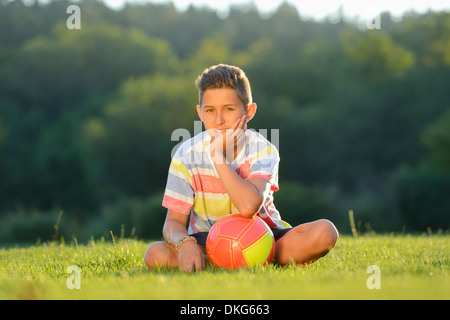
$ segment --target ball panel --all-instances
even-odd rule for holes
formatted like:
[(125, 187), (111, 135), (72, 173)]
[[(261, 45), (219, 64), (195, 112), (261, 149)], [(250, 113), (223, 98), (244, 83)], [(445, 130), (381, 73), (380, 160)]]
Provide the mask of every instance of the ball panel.
[(271, 231), (272, 241), (272, 247), (268, 257), (266, 261), (268, 262), (266, 263), (272, 263), (272, 262), (274, 259), (275, 253), (275, 249), (276, 245), (274, 237), (273, 238), (273, 234)]
[(250, 246), (244, 249), (243, 252), (248, 266), (253, 266), (266, 263), (266, 262), (270, 263), (272, 261), (268, 261), (274, 244), (274, 240), (272, 234), (267, 232)]
[(242, 267), (246, 267), (246, 260), (237, 240), (232, 244), (232, 263), (225, 268), (230, 269), (236, 269)]
[(235, 214), (225, 217), (229, 219), (223, 221), (219, 225), (219, 233), (228, 237), (235, 239), (239, 239), (242, 233), (246, 231), (253, 223), (253, 221), (241, 217), (239, 213), (239, 218)]
[[(260, 221), (259, 221), (255, 219), (254, 223), (251, 226), (251, 227), (244, 231), (243, 232), (240, 237), (239, 240), (242, 248), (245, 248), (251, 245), (267, 232), (267, 230), (265, 226), (260, 223)], [(261, 222), (266, 224), (262, 221)]]
[(212, 248), (212, 251), (210, 255), (210, 259), (213, 264), (221, 267), (225, 265), (227, 261), (231, 261), (231, 240), (229, 239), (219, 237)]
[(218, 228), (219, 225), (213, 225), (213, 226), (210, 230), (207, 237), (207, 242), (209, 242), (214, 243), (219, 235)]

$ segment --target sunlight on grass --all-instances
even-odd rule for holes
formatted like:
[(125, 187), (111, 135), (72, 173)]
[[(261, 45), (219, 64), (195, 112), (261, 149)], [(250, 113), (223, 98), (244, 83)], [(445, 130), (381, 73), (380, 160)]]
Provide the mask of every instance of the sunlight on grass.
[[(208, 269), (199, 273), (185, 274), (176, 270), (161, 270), (153, 273), (145, 267), (142, 258), (149, 242), (126, 239), (115, 240), (115, 244), (103, 241), (92, 241), (85, 245), (52, 243), (21, 248), (0, 249), (0, 299), (277, 299), (450, 299), (449, 248), (449, 235), (406, 236), (378, 235), (367, 237), (342, 236), (330, 254), (311, 265), (303, 267), (291, 266), (283, 268), (272, 265), (245, 270), (232, 271)], [(80, 280), (81, 288), (70, 290), (67, 285), (68, 278), (73, 275), (66, 270), (70, 265), (76, 265), (81, 269)], [(381, 289), (368, 289), (367, 282), (371, 275), (366, 269), (372, 265), (379, 266)]]

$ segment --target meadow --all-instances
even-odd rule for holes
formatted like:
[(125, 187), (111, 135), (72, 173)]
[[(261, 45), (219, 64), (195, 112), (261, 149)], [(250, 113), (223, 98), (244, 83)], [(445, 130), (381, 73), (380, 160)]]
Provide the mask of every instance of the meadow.
[[(274, 265), (235, 271), (218, 270), (209, 267), (202, 272), (187, 274), (174, 270), (148, 271), (141, 258), (150, 242), (134, 239), (93, 240), (85, 244), (78, 244), (76, 240), (66, 244), (54, 242), (21, 247), (0, 248), (0, 299), (79, 299), (83, 300), (98, 299), (176, 299), (211, 300), (222, 299), (247, 300), (348, 299), (450, 299), (449, 234), (353, 236), (341, 236), (335, 248), (326, 256), (315, 263), (304, 267), (289, 266), (282, 268)], [(67, 268), (77, 266), (78, 273)]]

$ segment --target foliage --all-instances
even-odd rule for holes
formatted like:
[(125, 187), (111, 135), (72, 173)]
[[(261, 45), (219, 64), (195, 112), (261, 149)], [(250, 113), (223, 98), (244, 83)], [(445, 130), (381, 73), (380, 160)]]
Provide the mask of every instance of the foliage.
[(134, 236), (138, 235), (142, 238), (153, 238), (157, 239), (162, 237), (162, 228), (165, 220), (166, 212), (161, 205), (163, 192), (159, 193), (155, 193), (152, 197), (142, 199), (138, 198), (122, 198), (116, 203), (104, 206), (101, 211), (101, 217), (104, 224), (104, 230), (111, 230), (114, 234), (130, 236)]
[(435, 123), (432, 123), (428, 129), (424, 131), (423, 140), (425, 144), (429, 149), (431, 153), (430, 157), (436, 167), (449, 172), (450, 170), (450, 110), (448, 110), (442, 116), (437, 119)]
[(401, 213), (408, 218), (408, 223), (414, 230), (425, 224), (431, 228), (442, 228), (447, 229), (450, 225), (450, 200), (448, 196), (450, 192), (450, 173), (440, 171), (424, 166), (417, 169), (403, 168), (398, 173), (395, 178), (398, 206)]
[(282, 184), (283, 188), (276, 194), (277, 207), (283, 219), (294, 226), (306, 222), (317, 220), (317, 217), (333, 220), (330, 216), (332, 210), (330, 201), (319, 189), (311, 187), (306, 187), (296, 182), (290, 182), (286, 181)]
[[(450, 16), (449, 12), (405, 13), (400, 21), (391, 19), (389, 13), (381, 14), (381, 29), (367, 30), (343, 15), (338, 22), (306, 20), (290, 3), (282, 3), (272, 14), (262, 16), (253, 4), (231, 8), (228, 16), (220, 17), (212, 9), (189, 7), (185, 12), (177, 11), (173, 4), (133, 3), (118, 11), (110, 9), (100, 1), (78, 1), (82, 14), (81, 30), (68, 30), (65, 25), (69, 0), (37, 2), (27, 6), (20, 0), (0, 1), (0, 217), (3, 229), (11, 230), (22, 222), (42, 220), (45, 225), (51, 225), (55, 212), (64, 211), (64, 219), (75, 225), (63, 236), (98, 234), (104, 232), (108, 220), (116, 228), (122, 224), (135, 229), (139, 237), (159, 237), (161, 226), (144, 228), (140, 224), (149, 223), (144, 216), (163, 209), (155, 207), (164, 187), (172, 149), (181, 141), (172, 141), (173, 131), (182, 127), (194, 136), (197, 96), (194, 80), (207, 66), (223, 62), (241, 66), (249, 76), (259, 112), (249, 125), (255, 129), (277, 129), (279, 133), (280, 169), (280, 190), (274, 201), (286, 219), (300, 222), (328, 216), (339, 226), (347, 226), (347, 210), (354, 209), (356, 219), (385, 231), (407, 228), (448, 228), (446, 200), (437, 190), (448, 190), (446, 175), (450, 166), (448, 150), (450, 61), (448, 40)], [(23, 228), (15, 234), (7, 232), (11, 240), (30, 240)], [(133, 217), (126, 210), (140, 212)]]

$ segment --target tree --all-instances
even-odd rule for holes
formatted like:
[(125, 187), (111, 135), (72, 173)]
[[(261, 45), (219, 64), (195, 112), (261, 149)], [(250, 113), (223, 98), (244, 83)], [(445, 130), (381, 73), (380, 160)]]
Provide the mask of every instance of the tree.
[(427, 146), (430, 151), (431, 155), (430, 156), (433, 163), (437, 168), (443, 170), (450, 171), (450, 111), (447, 111), (426, 129), (422, 137), (423, 142)]
[(172, 149), (179, 141), (171, 142), (171, 136), (173, 131), (179, 127), (191, 131), (197, 118), (195, 107), (197, 100), (197, 96), (193, 82), (181, 77), (174, 77), (158, 74), (154, 76), (148, 76), (129, 80), (122, 85), (117, 100), (105, 106), (102, 118), (92, 118), (85, 121), (84, 137), (87, 150), (91, 157), (91, 163), (95, 164), (92, 170), (99, 173), (98, 182), (109, 195), (114, 194), (146, 196), (161, 188), (166, 178)]
[(18, 58), (11, 58), (14, 66), (10, 74), (4, 74), (6, 78), (18, 78), (23, 80), (10, 83), (9, 92), (20, 92), (21, 107), (27, 110), (31, 108), (39, 108), (44, 109), (47, 115), (52, 119), (65, 109), (72, 108), (83, 101), (89, 95), (103, 94), (113, 92), (125, 78), (156, 72), (160, 70), (169, 71), (176, 67), (177, 61), (166, 42), (160, 39), (153, 39), (136, 29), (124, 29), (107, 24), (87, 25), (78, 31), (69, 30), (62, 24), (56, 27), (51, 37), (39, 36), (27, 42), (18, 53)]
[(352, 63), (352, 68), (357, 69), (362, 75), (364, 79), (370, 83), (376, 84), (390, 77), (396, 77), (403, 76), (413, 66), (415, 59), (412, 52), (393, 42), (389, 35), (379, 31), (367, 31), (363, 36), (359, 36), (354, 32), (342, 32), (341, 39), (342, 46)]

